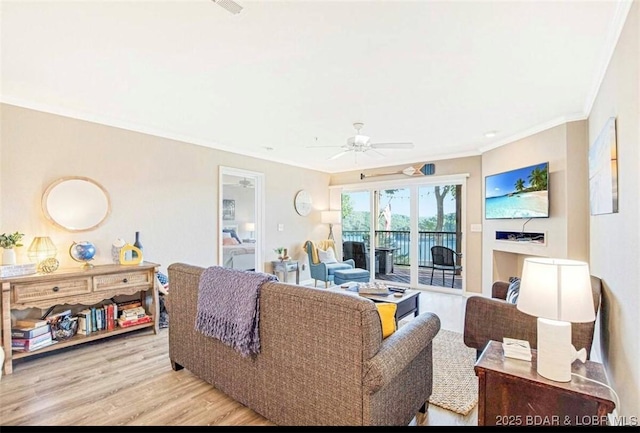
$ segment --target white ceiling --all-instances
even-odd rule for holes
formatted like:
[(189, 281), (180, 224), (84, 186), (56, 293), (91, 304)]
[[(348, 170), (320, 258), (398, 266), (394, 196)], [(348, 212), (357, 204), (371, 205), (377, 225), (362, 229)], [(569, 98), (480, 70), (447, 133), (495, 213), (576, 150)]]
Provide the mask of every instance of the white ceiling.
[[(176, 1), (1, 1), (1, 100), (10, 103), (332, 173), (476, 154), (557, 124), (586, 117), (630, 5), (629, 1), (294, 1), (237, 1), (244, 9), (235, 16), (210, 0)], [(361, 154), (328, 160), (339, 148), (307, 148), (315, 145), (342, 146), (354, 133), (353, 122), (364, 122), (362, 132), (376, 142), (412, 141), (416, 147), (411, 150), (381, 150), (386, 158), (378, 159)], [(498, 132), (494, 139), (483, 136), (490, 129)]]

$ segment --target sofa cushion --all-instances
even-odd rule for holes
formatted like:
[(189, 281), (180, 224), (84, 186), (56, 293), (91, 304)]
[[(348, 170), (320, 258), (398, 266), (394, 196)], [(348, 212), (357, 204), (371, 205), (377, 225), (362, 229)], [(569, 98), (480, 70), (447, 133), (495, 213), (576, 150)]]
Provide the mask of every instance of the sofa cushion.
[(376, 302), (376, 306), (380, 317), (382, 328), (382, 335), (383, 339), (388, 337), (396, 331), (397, 327), (396, 323), (395, 316), (397, 305), (393, 303), (380, 302)]
[(509, 277), (509, 286), (507, 292), (506, 301), (513, 304), (517, 304), (518, 299), (519, 295), (520, 285), (520, 278), (516, 277)]

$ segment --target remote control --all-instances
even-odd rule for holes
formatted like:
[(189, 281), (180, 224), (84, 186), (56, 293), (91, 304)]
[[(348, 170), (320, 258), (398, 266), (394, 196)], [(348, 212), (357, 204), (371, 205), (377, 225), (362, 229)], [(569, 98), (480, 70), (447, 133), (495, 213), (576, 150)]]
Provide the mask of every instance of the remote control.
[(388, 287), (389, 290), (393, 292), (404, 293), (405, 293), (406, 289), (405, 288), (395, 287)]

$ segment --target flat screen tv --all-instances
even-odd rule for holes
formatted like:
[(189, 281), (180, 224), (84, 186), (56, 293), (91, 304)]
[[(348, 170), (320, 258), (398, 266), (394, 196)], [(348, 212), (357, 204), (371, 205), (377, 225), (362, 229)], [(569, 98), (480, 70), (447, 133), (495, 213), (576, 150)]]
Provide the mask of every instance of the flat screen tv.
[(485, 177), (485, 219), (498, 219), (545, 218), (549, 217), (549, 195), (548, 172), (548, 162), (537, 164)]

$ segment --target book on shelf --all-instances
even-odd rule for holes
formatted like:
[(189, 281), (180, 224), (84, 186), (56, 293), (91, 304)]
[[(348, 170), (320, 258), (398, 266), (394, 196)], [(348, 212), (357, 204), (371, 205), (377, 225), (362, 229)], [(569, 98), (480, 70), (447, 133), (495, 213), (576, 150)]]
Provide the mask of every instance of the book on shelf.
[(12, 350), (20, 352), (32, 352), (43, 348), (49, 346), (58, 342), (57, 340), (54, 340), (50, 338), (50, 339), (36, 344), (23, 347), (12, 347)]
[(44, 319), (17, 319), (14, 326), (16, 328), (35, 328), (43, 326), (48, 324), (48, 321)]
[(30, 328), (21, 328), (15, 327), (11, 329), (11, 334), (12, 338), (28, 339), (36, 337), (42, 335), (46, 333), (50, 333), (50, 327), (48, 323), (43, 326)]
[(23, 263), (25, 264), (0, 265), (0, 278), (4, 278), (34, 274), (37, 272), (36, 263)]
[(49, 345), (52, 340), (51, 332), (27, 339), (21, 338), (12, 338), (12, 349), (17, 350), (31, 351), (43, 347), (47, 342)]
[(135, 308), (129, 309), (122, 311), (120, 317), (126, 318), (127, 319), (133, 318), (142, 317), (146, 315), (146, 312), (144, 308), (140, 306)]
[(105, 329), (108, 330), (114, 330), (116, 326), (115, 323), (115, 304), (110, 302), (109, 302), (103, 306), (105, 311), (106, 321), (106, 325)]
[(117, 303), (116, 304), (118, 308), (118, 311), (121, 311), (138, 307), (142, 306), (142, 304), (140, 300), (131, 300), (129, 301), (125, 301)]
[(118, 326), (124, 328), (126, 327), (138, 325), (151, 322), (152, 320), (152, 316), (150, 316), (146, 315), (146, 316), (138, 318), (126, 320), (126, 319), (119, 318), (118, 321)]
[(96, 332), (98, 331), (96, 317), (96, 309), (95, 307), (91, 307), (90, 309), (91, 313), (91, 330), (92, 332)]
[(78, 334), (83, 335), (88, 335), (92, 332), (91, 321), (91, 309), (84, 309), (77, 313), (78, 319)]
[(96, 307), (96, 330), (99, 331), (104, 329), (103, 326), (103, 309), (100, 307)]
[(72, 310), (68, 309), (52, 315), (47, 315), (43, 320), (50, 324), (55, 323), (63, 319), (67, 316), (71, 316), (71, 311)]

